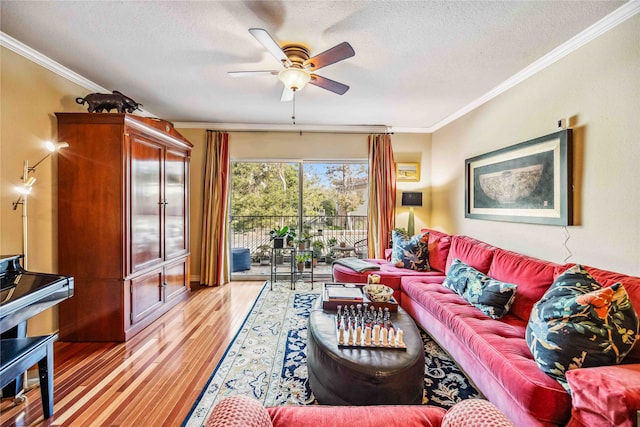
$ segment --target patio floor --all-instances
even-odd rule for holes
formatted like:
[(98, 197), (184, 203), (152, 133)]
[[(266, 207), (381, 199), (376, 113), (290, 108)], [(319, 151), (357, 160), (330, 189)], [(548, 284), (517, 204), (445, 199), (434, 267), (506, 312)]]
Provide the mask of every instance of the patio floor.
[[(271, 268), (270, 265), (261, 265), (257, 263), (251, 263), (249, 270), (240, 271), (232, 273), (232, 280), (269, 280)], [(322, 262), (316, 265), (313, 270), (314, 276), (314, 282), (321, 282), (333, 279), (332, 278), (332, 265)], [(278, 266), (279, 276), (282, 269)]]

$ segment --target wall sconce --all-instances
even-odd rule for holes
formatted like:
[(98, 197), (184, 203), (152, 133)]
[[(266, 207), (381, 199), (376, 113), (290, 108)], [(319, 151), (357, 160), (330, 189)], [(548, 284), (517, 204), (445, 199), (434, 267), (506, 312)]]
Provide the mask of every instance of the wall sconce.
[(23, 166), (23, 177), (22, 175), (23, 184), (15, 189), (20, 195), (18, 199), (12, 203), (13, 210), (17, 209), (18, 205), (22, 205), (23, 246), (23, 267), (26, 271), (28, 268), (28, 231), (27, 208), (27, 197), (30, 193), (36, 181), (36, 178), (32, 176), (30, 178), (29, 174), (35, 172), (36, 168), (53, 153), (70, 146), (67, 142), (60, 142), (56, 143), (49, 141), (45, 143), (45, 146), (49, 152), (41, 159), (30, 167), (28, 160), (25, 160)]
[(402, 192), (402, 206), (409, 206), (409, 216), (407, 230), (408, 235), (411, 236), (415, 234), (414, 217), (414, 207), (422, 207), (422, 192)]

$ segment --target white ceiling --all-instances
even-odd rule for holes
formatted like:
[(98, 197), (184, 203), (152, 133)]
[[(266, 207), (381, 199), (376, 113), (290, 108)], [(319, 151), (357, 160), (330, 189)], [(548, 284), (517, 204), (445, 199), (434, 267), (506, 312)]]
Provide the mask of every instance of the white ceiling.
[(279, 63), (247, 32), (250, 27), (265, 28), (277, 42), (303, 42), (314, 55), (347, 40), (357, 53), (354, 57), (319, 70), (317, 74), (350, 85), (350, 89), (343, 97), (314, 86), (307, 86), (296, 95), (297, 124), (310, 126), (385, 125), (399, 131), (433, 130), (515, 81), (537, 70), (534, 65), (552, 61), (561, 47), (589, 32), (631, 5), (618, 1), (207, 1), (1, 1), (0, 27), (6, 43), (23, 44), (95, 84), (84, 87), (119, 90), (142, 104), (148, 113), (176, 122), (291, 125), (292, 104), (280, 102), (282, 85), (276, 77), (229, 78), (227, 71), (280, 69)]

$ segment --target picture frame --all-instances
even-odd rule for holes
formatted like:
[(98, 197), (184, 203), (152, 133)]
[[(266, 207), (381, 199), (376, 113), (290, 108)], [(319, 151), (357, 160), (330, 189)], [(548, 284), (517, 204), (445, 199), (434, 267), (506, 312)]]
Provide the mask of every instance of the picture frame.
[(572, 132), (570, 128), (474, 157), (465, 160), (465, 218), (477, 219), (565, 226), (573, 224), (572, 148)]
[(411, 181), (415, 182), (420, 180), (420, 163), (396, 163), (396, 181)]

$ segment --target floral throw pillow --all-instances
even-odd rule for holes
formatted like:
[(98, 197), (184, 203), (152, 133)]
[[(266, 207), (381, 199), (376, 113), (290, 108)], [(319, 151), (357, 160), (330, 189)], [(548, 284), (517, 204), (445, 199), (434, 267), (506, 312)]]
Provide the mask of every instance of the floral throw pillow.
[(428, 248), (429, 233), (427, 232), (409, 237), (393, 229), (392, 234), (393, 247), (392, 250), (391, 263), (395, 266), (401, 268), (406, 268), (418, 271), (430, 271)]
[(526, 332), (527, 343), (535, 360), (543, 371), (558, 381), (566, 390), (570, 391), (564, 374), (569, 370), (582, 367), (590, 367), (617, 364), (628, 354), (637, 338), (638, 332), (638, 317), (632, 306), (625, 288), (620, 282), (608, 287), (603, 287), (586, 271), (579, 265), (575, 265), (560, 275), (540, 300), (535, 304), (531, 313)]
[(460, 295), (485, 314), (491, 318), (498, 319), (504, 316), (508, 311), (515, 298), (517, 289), (517, 285), (503, 282), (493, 279), (475, 269), (456, 258), (452, 263), (445, 279), (443, 285)]

